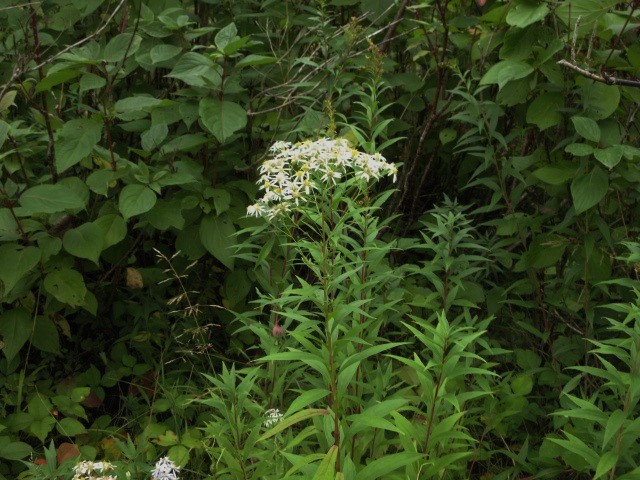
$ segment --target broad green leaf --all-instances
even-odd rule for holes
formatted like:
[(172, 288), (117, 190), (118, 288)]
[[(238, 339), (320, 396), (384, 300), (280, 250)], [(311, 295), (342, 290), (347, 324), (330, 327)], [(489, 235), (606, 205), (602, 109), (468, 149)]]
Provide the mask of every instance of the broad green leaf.
[(257, 440), (259, 442), (267, 439), (302, 421), (319, 415), (325, 415), (329, 414), (329, 411), (325, 409), (305, 409), (294, 414), (290, 417), (286, 417), (277, 423)]
[(212, 188), (205, 191), (205, 198), (209, 199), (213, 199), (214, 206), (218, 215), (220, 215), (228, 210), (230, 206), (231, 200), (231, 195), (227, 190), (219, 188)]
[(152, 97), (144, 95), (140, 95), (122, 99), (117, 101), (114, 106), (115, 111), (119, 113), (127, 113), (141, 111), (148, 111), (162, 104), (162, 100)]
[(8, 134), (11, 128), (9, 124), (3, 120), (1, 118), (0, 121), (0, 147), (1, 149), (8, 136)]
[(93, 223), (100, 229), (102, 237), (103, 247), (105, 249), (122, 241), (126, 236), (127, 230), (125, 221), (121, 216), (114, 214), (107, 214), (96, 219)]
[(599, 142), (601, 133), (600, 128), (595, 120), (585, 117), (577, 116), (573, 116), (571, 119), (578, 134), (584, 138), (591, 141), (595, 142)]
[(449, 128), (448, 128), (441, 130), (439, 133), (439, 138), (442, 145), (446, 145), (446, 144), (451, 142), (456, 139), (457, 135), (457, 131), (453, 129)]
[(119, 197), (119, 209), (125, 219), (144, 213), (152, 209), (157, 200), (155, 192), (145, 185), (134, 184), (125, 186), (122, 190)]
[(336, 461), (339, 452), (337, 445), (332, 445), (329, 450), (320, 464), (313, 477), (312, 480), (335, 480), (336, 470), (335, 471)]
[(598, 204), (604, 197), (608, 191), (609, 183), (608, 174), (598, 167), (594, 167), (589, 173), (582, 174), (575, 178), (571, 185), (571, 192), (574, 206), (577, 214), (581, 213)]
[(220, 51), (224, 51), (225, 47), (237, 36), (237, 29), (234, 23), (230, 23), (230, 24), (221, 29), (216, 35), (214, 41), (216, 46)]
[(55, 298), (62, 303), (74, 306), (82, 305), (87, 291), (82, 275), (78, 272), (69, 268), (61, 268), (63, 269), (51, 271), (44, 279), (44, 289)]
[(161, 153), (164, 154), (172, 153), (178, 151), (197, 151), (208, 142), (207, 138), (202, 134), (188, 134), (176, 137), (163, 145), (161, 149)]
[(14, 442), (3, 443), (5, 442), (0, 443), (0, 458), (13, 461), (20, 460), (30, 455), (33, 451), (31, 446), (23, 442), (13, 441)]
[(544, 182), (551, 185), (560, 185), (575, 177), (575, 175), (578, 167), (569, 165), (561, 165), (557, 166), (553, 166), (541, 167), (533, 172), (534, 176)]
[(495, 64), (485, 73), (480, 82), (481, 85), (490, 84), (498, 84), (500, 89), (510, 81), (526, 77), (531, 74), (534, 70), (532, 66), (524, 62), (508, 60), (504, 60)]
[(554, 10), (558, 18), (568, 26), (570, 31), (574, 31), (576, 20), (581, 18), (578, 32), (580, 36), (592, 34), (594, 22), (608, 11), (612, 7), (619, 3), (617, 0), (565, 0), (557, 4)]
[(8, 208), (0, 208), (0, 241), (5, 242), (10, 242), (19, 239), (21, 235), (19, 231), (15, 220), (11, 212)]
[(203, 87), (210, 86), (216, 87), (220, 85), (222, 80), (220, 67), (211, 59), (201, 54), (194, 52), (188, 52), (180, 57), (177, 63), (167, 77), (178, 79), (191, 86)]
[(166, 124), (162, 123), (163, 124), (158, 124), (151, 127), (141, 135), (141, 145), (143, 149), (149, 152), (158, 147), (159, 147), (166, 138), (168, 134), (168, 128)]
[(154, 46), (149, 52), (151, 60), (154, 64), (163, 62), (171, 59), (175, 57), (182, 52), (182, 48), (174, 45), (164, 44)]
[(181, 203), (180, 199), (169, 200), (159, 199), (152, 209), (144, 215), (144, 219), (148, 221), (158, 230), (163, 231), (173, 228), (180, 230), (184, 227), (185, 219), (182, 214)]
[(101, 169), (93, 172), (87, 177), (86, 181), (86, 185), (94, 192), (101, 195), (106, 196), (108, 192), (110, 186), (114, 180), (115, 176), (115, 172), (109, 169)]
[(41, 256), (40, 250), (35, 247), (22, 247), (16, 244), (11, 243), (0, 246), (0, 279), (4, 285), (4, 289), (6, 293), (10, 292), (23, 277), (34, 269), (40, 260)]
[(56, 425), (57, 429), (60, 434), (68, 437), (72, 437), (86, 432), (86, 429), (82, 423), (75, 419), (67, 417), (60, 420)]
[(526, 255), (526, 264), (531, 268), (539, 269), (548, 267), (558, 262), (561, 258), (569, 242), (559, 235), (551, 234), (538, 234), (529, 245)]
[(81, 78), (79, 82), (80, 91), (83, 92), (103, 88), (106, 84), (106, 79), (103, 77), (89, 72), (84, 74)]
[(526, 121), (537, 126), (542, 131), (559, 124), (562, 120), (562, 114), (558, 111), (564, 104), (564, 100), (562, 94), (558, 93), (543, 93), (536, 98), (529, 106), (527, 112)]
[(33, 329), (33, 334), (31, 340), (33, 346), (39, 350), (51, 353), (60, 354), (60, 346), (58, 330), (54, 322), (50, 318), (42, 316), (37, 316)]
[(608, 85), (581, 77), (576, 82), (579, 87), (578, 91), (582, 97), (583, 108), (587, 116), (599, 120), (610, 117), (617, 109), (620, 102), (620, 90), (618, 86), (614, 85)]
[(545, 2), (538, 3), (532, 0), (516, 0), (512, 5), (506, 18), (506, 22), (510, 25), (515, 27), (524, 28), (543, 19), (550, 12)]
[(70, 188), (61, 184), (49, 184), (35, 186), (28, 189), (22, 194), (19, 201), (22, 207), (31, 213), (54, 213), (63, 212), (69, 210), (79, 210), (85, 207), (84, 201)]
[(189, 450), (183, 445), (173, 445), (168, 451), (167, 455), (176, 465), (180, 467), (184, 467), (188, 463), (189, 459)]
[(2, 341), (4, 345), (2, 348), (4, 354), (9, 362), (15, 357), (31, 335), (33, 324), (30, 314), (25, 310), (19, 308), (6, 311), (0, 315), (0, 336), (2, 336)]
[(233, 256), (235, 252), (233, 248), (236, 244), (235, 231), (235, 227), (225, 214), (221, 216), (208, 216), (202, 219), (199, 232), (202, 244), (213, 256), (230, 269), (233, 269), (234, 261)]
[(222, 144), (235, 133), (246, 125), (247, 119), (246, 111), (241, 106), (234, 102), (228, 101), (223, 101), (211, 98), (205, 98), (200, 101), (199, 114), (203, 124), (216, 138)]
[(571, 154), (571, 155), (579, 157), (591, 155), (595, 149), (591, 145), (582, 143), (573, 143), (566, 146), (564, 151)]
[(122, 61), (126, 54), (129, 58), (134, 55), (140, 46), (142, 39), (140, 36), (129, 33), (123, 33), (111, 38), (106, 46), (102, 55), (102, 61), (114, 63)]
[(76, 70), (58, 70), (51, 74), (49, 74), (44, 78), (36, 85), (35, 92), (38, 93), (49, 90), (53, 87), (60, 84), (72, 79), (78, 76), (80, 72)]
[(0, 114), (2, 113), (12, 106), (15, 106), (15, 99), (17, 92), (16, 90), (8, 90), (0, 100)]
[(517, 395), (528, 395), (532, 391), (534, 384), (533, 379), (531, 375), (522, 374), (515, 377), (511, 382), (511, 388), (513, 392)]
[(76, 120), (71, 120), (64, 124), (58, 135), (58, 140), (56, 143), (56, 169), (61, 173), (73, 166), (91, 154), (91, 153), (102, 137), (102, 121), (89, 120), (85, 119), (78, 119)]
[(594, 157), (605, 166), (610, 170), (617, 165), (621, 160), (624, 151), (622, 145), (616, 145), (601, 149), (596, 149), (594, 152)]
[(93, 223), (86, 223), (78, 227), (69, 230), (64, 234), (63, 241), (63, 246), (66, 251), (72, 255), (81, 258), (89, 259), (98, 265), (100, 254), (103, 249), (103, 230)]

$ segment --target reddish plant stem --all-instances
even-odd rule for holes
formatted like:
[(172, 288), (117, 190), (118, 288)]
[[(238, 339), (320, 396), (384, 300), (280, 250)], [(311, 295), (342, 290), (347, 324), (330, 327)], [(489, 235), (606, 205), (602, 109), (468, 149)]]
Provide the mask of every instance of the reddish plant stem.
[[(55, 141), (48, 108), (46, 96), (46, 91), (40, 94), (41, 109), (44, 119), (48, 137), (47, 156), (47, 160), (52, 178), (53, 183), (57, 183), (57, 172), (55, 164)], [(45, 77), (40, 62), (40, 43), (37, 17), (35, 9), (31, 1), (29, 2), (30, 12), (30, 20), (34, 42), (34, 59), (38, 65), (37, 70), (40, 81)]]

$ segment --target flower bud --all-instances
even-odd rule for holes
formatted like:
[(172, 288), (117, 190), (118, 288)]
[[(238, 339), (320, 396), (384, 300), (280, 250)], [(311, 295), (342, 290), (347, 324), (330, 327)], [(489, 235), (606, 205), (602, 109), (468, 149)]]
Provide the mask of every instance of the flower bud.
[(284, 328), (277, 323), (275, 323), (272, 330), (272, 335), (275, 337), (281, 337), (283, 336), (285, 332)]

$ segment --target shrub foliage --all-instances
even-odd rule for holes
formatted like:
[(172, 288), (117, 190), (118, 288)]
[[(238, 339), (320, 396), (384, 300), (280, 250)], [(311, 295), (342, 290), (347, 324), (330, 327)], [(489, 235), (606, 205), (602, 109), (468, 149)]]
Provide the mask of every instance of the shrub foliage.
[[(408, 479), (637, 478), (640, 386), (639, 242), (640, 130), (640, 3), (608, 0), (318, 0), (86, 0), (0, 0), (0, 78), (0, 479), (71, 479), (80, 460), (109, 460), (118, 478), (148, 478), (157, 459), (166, 455), (185, 479)], [(270, 190), (259, 178), (272, 146), (321, 139), (338, 140), (355, 154), (391, 162), (384, 175), (328, 173), (304, 203), (292, 201), (284, 215), (266, 219), (246, 211)]]

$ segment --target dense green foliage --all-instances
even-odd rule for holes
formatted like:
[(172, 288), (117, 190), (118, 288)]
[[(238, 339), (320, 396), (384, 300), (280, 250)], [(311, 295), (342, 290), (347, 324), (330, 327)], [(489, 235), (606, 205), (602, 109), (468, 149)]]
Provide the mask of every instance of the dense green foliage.
[[(640, 303), (638, 222), (640, 218), (640, 1), (586, 0), (537, 1), (389, 0), (118, 0), (0, 0), (0, 369), (0, 479), (68, 479), (78, 458), (113, 460), (120, 478), (147, 479), (154, 460), (166, 454), (182, 467), (183, 479), (493, 479), (632, 479), (640, 477)], [(255, 180), (273, 142), (323, 138), (346, 137), (359, 152), (378, 153), (399, 166), (398, 179), (325, 189), (286, 222), (247, 216), (247, 208), (261, 195)], [(285, 417), (267, 423), (269, 409), (279, 409)]]

